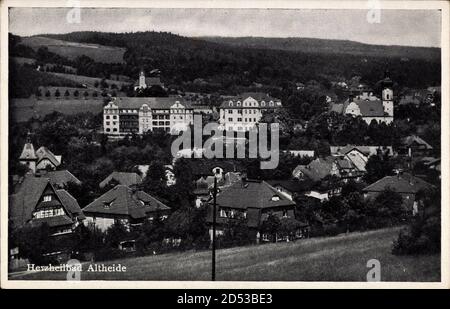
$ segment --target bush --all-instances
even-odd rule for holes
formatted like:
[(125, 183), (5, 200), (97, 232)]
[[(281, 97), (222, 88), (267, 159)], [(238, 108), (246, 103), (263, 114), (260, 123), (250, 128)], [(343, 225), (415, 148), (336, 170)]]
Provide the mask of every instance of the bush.
[(426, 191), (420, 192), (416, 195), (420, 199), (422, 208), (421, 213), (415, 216), (408, 227), (404, 228), (399, 234), (398, 239), (394, 241), (392, 250), (393, 254), (401, 255), (410, 254), (430, 254), (440, 252), (441, 246), (441, 230), (440, 207), (440, 190), (433, 189)]
[(94, 256), (95, 261), (102, 261), (118, 259), (126, 257), (128, 254), (125, 252), (121, 250), (116, 248), (105, 247), (96, 250)]
[(50, 228), (47, 224), (43, 224), (36, 227), (26, 226), (14, 231), (15, 237), (19, 250), (20, 257), (28, 259), (30, 263), (41, 265), (45, 265), (49, 263), (58, 263), (53, 257), (45, 256), (45, 254), (54, 252), (59, 250), (55, 241), (51, 236)]

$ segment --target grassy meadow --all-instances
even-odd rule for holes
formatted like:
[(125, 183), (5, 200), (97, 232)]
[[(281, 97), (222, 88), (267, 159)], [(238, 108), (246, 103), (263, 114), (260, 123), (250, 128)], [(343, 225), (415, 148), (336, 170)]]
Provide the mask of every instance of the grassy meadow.
[[(216, 280), (221, 281), (366, 281), (366, 275), (369, 269), (366, 264), (369, 259), (378, 259), (381, 264), (381, 281), (416, 281), (421, 282), (440, 281), (440, 255), (410, 256), (396, 256), (391, 254), (392, 243), (398, 234), (400, 228), (392, 228), (325, 238), (314, 238), (285, 243), (277, 243), (217, 250), (217, 269)], [(119, 264), (126, 266), (126, 272), (122, 273), (86, 272), (90, 264), (84, 264), (81, 280), (210, 280), (211, 260), (211, 254), (208, 250), (200, 252), (185, 252), (133, 258), (105, 262), (106, 265)], [(9, 279), (16, 280), (65, 280), (66, 273), (54, 273), (43, 272), (12, 275)]]

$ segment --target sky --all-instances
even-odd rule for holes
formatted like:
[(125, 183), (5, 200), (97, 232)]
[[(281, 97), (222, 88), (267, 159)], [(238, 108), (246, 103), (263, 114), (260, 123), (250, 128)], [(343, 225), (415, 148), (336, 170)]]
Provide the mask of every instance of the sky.
[(81, 8), (79, 23), (69, 23), (66, 18), (71, 8), (10, 8), (9, 19), (10, 32), (23, 36), (54, 33), (65, 33), (77, 31), (127, 32), (146, 31), (166, 31), (185, 36), (195, 37), (202, 36), (216, 36), (239, 37), (245, 36), (264, 37), (298, 37), (349, 40), (370, 44), (440, 47), (440, 36), (441, 13), (437, 10), (381, 10), (380, 15), (380, 22), (370, 23), (367, 18), (368, 10), (313, 10), (301, 9), (289, 10), (267, 9), (125, 9), (103, 9)]

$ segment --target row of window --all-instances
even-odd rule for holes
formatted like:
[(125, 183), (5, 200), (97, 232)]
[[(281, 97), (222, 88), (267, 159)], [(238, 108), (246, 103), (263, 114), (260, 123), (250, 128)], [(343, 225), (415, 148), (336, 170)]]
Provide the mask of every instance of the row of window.
[(38, 219), (41, 218), (46, 218), (56, 216), (64, 215), (64, 210), (61, 208), (44, 208), (46, 209), (41, 209), (41, 210), (34, 213), (34, 218)]
[(240, 109), (238, 110), (236, 109), (227, 109), (227, 113), (230, 114), (231, 114), (235, 111), (238, 114), (257, 114), (258, 112), (258, 110), (254, 109), (242, 109), (244, 110)]
[[(244, 118), (244, 123), (245, 122), (257, 122), (257, 119), (255, 118)], [(233, 122), (234, 121), (233, 118), (228, 118), (229, 123), (230, 122)], [(237, 122), (242, 122), (242, 120), (243, 118), (237, 118)]]
[(154, 118), (152, 119), (161, 120), (168, 120), (170, 119), (170, 115), (156, 115), (152, 117)]
[(220, 211), (219, 216), (223, 218), (236, 218), (240, 215), (242, 215), (243, 218), (246, 218), (247, 216), (247, 212), (245, 211), (239, 212), (241, 211), (236, 211), (231, 209), (231, 210), (224, 209), (220, 209)]
[[(111, 117), (113, 118), (111, 119), (117, 119), (117, 116), (115, 115)], [(107, 114), (105, 118), (107, 119), (110, 119), (110, 116), (108, 115)]]
[[(243, 107), (250, 106), (258, 106), (258, 104), (259, 103), (255, 102), (252, 104), (251, 102), (245, 103), (245, 101)], [(239, 100), (237, 103), (236, 101), (236, 105), (237, 107), (241, 106), (241, 102)], [(274, 106), (274, 102), (272, 101), (270, 101), (268, 105), (270, 106)], [(261, 106), (266, 106), (266, 102), (264, 101), (262, 101), (261, 104)], [(233, 106), (234, 104), (231, 100), (229, 103), (229, 106)]]

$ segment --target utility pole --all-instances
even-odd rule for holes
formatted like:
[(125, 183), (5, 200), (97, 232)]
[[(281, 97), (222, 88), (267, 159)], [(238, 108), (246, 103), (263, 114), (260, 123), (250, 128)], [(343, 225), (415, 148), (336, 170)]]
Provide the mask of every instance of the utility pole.
[(212, 225), (213, 229), (212, 234), (212, 281), (215, 281), (216, 265), (216, 215), (216, 206), (217, 186), (217, 179), (215, 176), (214, 178), (213, 200), (213, 221)]

